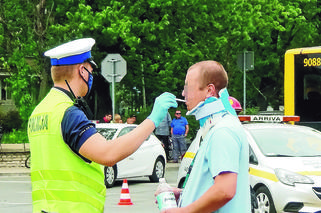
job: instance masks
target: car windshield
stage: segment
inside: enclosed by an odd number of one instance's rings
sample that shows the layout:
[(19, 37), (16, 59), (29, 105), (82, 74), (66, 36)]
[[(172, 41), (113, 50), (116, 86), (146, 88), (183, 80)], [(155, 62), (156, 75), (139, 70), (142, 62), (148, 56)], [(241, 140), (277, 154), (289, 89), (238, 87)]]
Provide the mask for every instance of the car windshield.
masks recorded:
[(321, 134), (317, 132), (308, 130), (301, 130), (289, 128), (266, 128), (264, 129), (249, 129), (256, 143), (261, 151), (265, 156), (280, 157), (302, 157), (321, 156)]
[(111, 140), (114, 136), (117, 130), (116, 128), (97, 128), (98, 133), (99, 133), (103, 136), (108, 140)]

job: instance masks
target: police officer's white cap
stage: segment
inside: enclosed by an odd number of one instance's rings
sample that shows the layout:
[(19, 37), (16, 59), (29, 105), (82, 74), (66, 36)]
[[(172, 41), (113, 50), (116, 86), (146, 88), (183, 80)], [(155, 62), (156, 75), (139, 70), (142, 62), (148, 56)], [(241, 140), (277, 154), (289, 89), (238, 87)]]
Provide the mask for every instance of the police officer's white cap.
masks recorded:
[(92, 60), (91, 54), (91, 50), (94, 44), (95, 44), (95, 40), (92, 38), (82, 38), (84, 39), (79, 39), (72, 41), (69, 42), (56, 47), (45, 52), (44, 55), (50, 57), (51, 59), (51, 66), (68, 65), (79, 64), (87, 61), (88, 62), (92, 64), (90, 65), (97, 67), (96, 63)]

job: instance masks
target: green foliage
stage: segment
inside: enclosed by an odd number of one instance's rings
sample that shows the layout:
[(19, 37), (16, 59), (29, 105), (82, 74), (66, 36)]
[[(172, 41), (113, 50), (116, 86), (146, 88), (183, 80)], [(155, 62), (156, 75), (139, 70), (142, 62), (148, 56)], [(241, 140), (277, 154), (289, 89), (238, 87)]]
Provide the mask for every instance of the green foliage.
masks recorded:
[[(37, 10), (36, 3), (22, 0), (16, 0), (14, 1), (1, 1), (0, 16), (0, 43), (0, 55), (3, 56), (0, 60), (0, 69), (2, 68), (5, 72), (9, 73), (9, 77), (5, 79), (10, 86), (12, 92), (12, 96), (22, 118), (24, 126), (35, 104), (37, 99), (33, 100), (32, 94), (34, 90), (39, 90), (39, 82), (41, 70), (41, 64), (42, 44), (40, 38), (42, 35), (38, 28), (39, 25), (36, 20)], [(34, 58), (33, 67), (31, 67), (27, 62), (27, 58)]]
[(15, 129), (17, 129), (21, 128), (22, 124), (22, 120), (19, 114), (19, 112), (15, 111), (11, 111), (6, 114), (1, 114), (0, 117), (0, 125), (2, 129), (2, 132), (9, 132)]
[(15, 100), (15, 104), (18, 108), (22, 117), (23, 121), (27, 121), (28, 118), (32, 111), (34, 106), (33, 106), (31, 98), (32, 90), (33, 87), (30, 85), (34, 85), (34, 83), (32, 79), (32, 75), (28, 74), (33, 71), (31, 71), (30, 67), (26, 62), (24, 56), (23, 58), (23, 53), (17, 50), (12, 55), (8, 61), (8, 64), (14, 66), (18, 71), (12, 74), (11, 77), (7, 78), (5, 81), (11, 85), (12, 95), (13, 99)]
[(150, 114), (152, 110), (152, 106), (148, 106), (148, 107), (143, 109), (137, 114), (135, 115), (137, 116), (136, 119), (136, 123), (139, 124), (145, 120)]
[[(279, 105), (283, 105), (283, 59), (285, 51), (291, 48), (320, 45), (320, 23), (321, 3), (316, 0), (273, 0), (269, 1), (255, 0), (251, 1), (235, 0), (198, 0), (194, 1), (180, 0), (90, 0), (50, 0), (44, 1), (0, 0), (0, 69), (9, 72), (10, 76), (7, 80), (12, 89), (14, 99), (25, 126), (34, 106), (42, 99), (50, 87), (49, 78), (49, 62), (42, 57), (44, 51), (57, 45), (76, 38), (91, 37), (97, 39), (93, 51), (96, 62), (100, 62), (110, 53), (120, 53), (127, 62), (127, 74), (117, 86), (117, 106), (128, 107), (139, 111), (142, 116), (151, 109), (142, 109), (144, 105), (142, 95), (145, 90), (146, 107), (152, 105), (156, 97), (167, 90), (180, 98), (184, 83), (186, 71), (193, 63), (203, 60), (216, 60), (223, 64), (229, 75), (229, 93), (239, 100), (243, 100), (243, 72), (236, 66), (237, 54), (244, 50), (255, 51), (255, 70), (247, 72), (247, 108), (256, 107), (263, 100), (275, 108)], [(133, 104), (134, 86), (141, 92)], [(191, 121), (191, 132), (198, 128), (193, 122), (194, 117)], [(266, 79), (271, 89), (265, 91)]]
[(29, 143), (28, 138), (27, 131), (25, 130), (18, 130), (14, 129), (10, 132), (6, 133), (3, 134), (1, 141), (1, 143), (6, 144), (26, 143)]

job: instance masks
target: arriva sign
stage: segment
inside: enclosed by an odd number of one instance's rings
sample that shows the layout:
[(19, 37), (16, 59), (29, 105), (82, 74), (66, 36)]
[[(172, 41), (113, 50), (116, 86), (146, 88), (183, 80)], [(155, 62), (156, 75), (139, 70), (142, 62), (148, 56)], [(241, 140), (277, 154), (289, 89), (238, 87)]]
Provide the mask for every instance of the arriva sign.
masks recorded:
[(254, 115), (249, 117), (251, 118), (250, 121), (257, 122), (282, 122), (283, 120), (283, 116), (258, 116)]

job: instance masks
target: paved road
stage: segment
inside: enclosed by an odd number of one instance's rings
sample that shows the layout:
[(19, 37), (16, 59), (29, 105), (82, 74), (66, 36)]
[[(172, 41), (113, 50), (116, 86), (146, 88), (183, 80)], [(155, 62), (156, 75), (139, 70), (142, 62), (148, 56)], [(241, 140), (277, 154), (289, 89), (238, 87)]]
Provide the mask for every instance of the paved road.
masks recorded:
[[(151, 183), (148, 178), (140, 178), (136, 179), (128, 179), (129, 190), (131, 199), (133, 206), (122, 206), (118, 205), (122, 186), (122, 181), (117, 181), (114, 187), (110, 189), (107, 189), (106, 203), (104, 212), (113, 213), (126, 213), (131, 212), (148, 213), (159, 212), (156, 204), (155, 203), (154, 193), (159, 183)], [(0, 175), (0, 212), (21, 213), (28, 213), (32, 212), (31, 197), (31, 187), (30, 176), (24, 175), (21, 176), (17, 175)], [(169, 184), (175, 187), (178, 168), (178, 164), (167, 164), (166, 173), (165, 177)]]
[(8, 212), (17, 213), (19, 212), (24, 213), (28, 213), (32, 212), (31, 199), (31, 189), (30, 176), (0, 176), (0, 212)]

